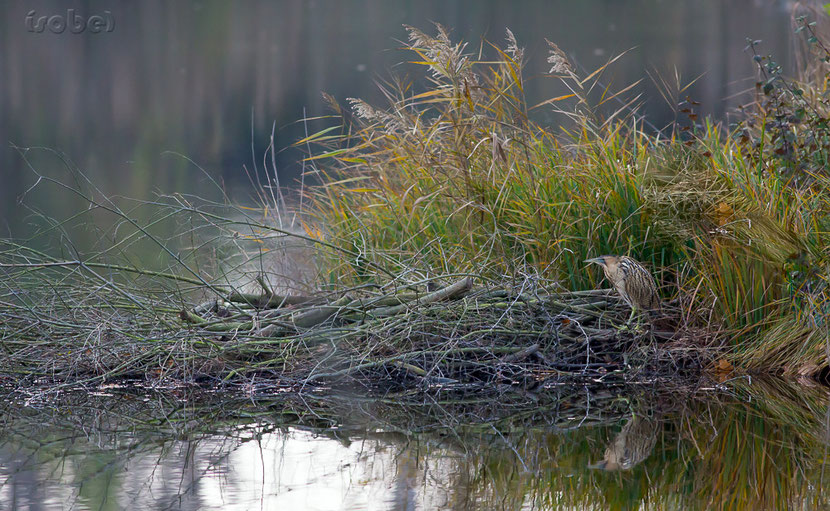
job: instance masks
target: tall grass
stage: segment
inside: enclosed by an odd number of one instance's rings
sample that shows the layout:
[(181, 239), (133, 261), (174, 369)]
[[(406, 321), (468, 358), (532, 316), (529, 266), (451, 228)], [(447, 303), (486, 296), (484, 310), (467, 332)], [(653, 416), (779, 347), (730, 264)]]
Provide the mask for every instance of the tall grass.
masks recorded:
[[(648, 130), (637, 113), (636, 83), (616, 92), (602, 86), (602, 75), (612, 72), (614, 60), (587, 75), (576, 74), (563, 51), (550, 42), (551, 75), (566, 92), (534, 106), (525, 98), (524, 53), (509, 30), (506, 45), (487, 44), (473, 54), (464, 43), (453, 42), (445, 28), (438, 27), (435, 37), (408, 27), (410, 61), (426, 69), (422, 82), (394, 82), (383, 87), (389, 104), (381, 108), (353, 98), (348, 109), (327, 98), (345, 121), (299, 142), (317, 142), (319, 150), (308, 158), (320, 165), (326, 183), (312, 192), (313, 208), (329, 242), (345, 250), (331, 254), (336, 278), (357, 283), (373, 279), (379, 266), (413, 281), (429, 275), (475, 273), (492, 279), (534, 280), (576, 291), (599, 286), (601, 275), (584, 267), (583, 259), (602, 254), (626, 254), (646, 263), (660, 280), (663, 299), (679, 303), (690, 321), (722, 331), (729, 339), (732, 362), (747, 369), (775, 367), (787, 372), (814, 371), (825, 362), (830, 264), (827, 235), (830, 224), (826, 163), (826, 63), (804, 76), (808, 81), (785, 80), (767, 57), (758, 57), (761, 80), (740, 124), (728, 128), (708, 119), (700, 125), (692, 112), (689, 126), (676, 125), (668, 136)], [(534, 109), (553, 109), (563, 121), (558, 127), (545, 127), (532, 120)]]

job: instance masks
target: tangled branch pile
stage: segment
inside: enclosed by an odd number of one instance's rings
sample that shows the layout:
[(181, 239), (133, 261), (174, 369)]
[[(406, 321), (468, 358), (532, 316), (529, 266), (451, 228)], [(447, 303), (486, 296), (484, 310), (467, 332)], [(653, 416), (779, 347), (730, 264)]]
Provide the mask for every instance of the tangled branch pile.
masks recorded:
[[(416, 293), (345, 295), (331, 302), (287, 296), (233, 294), (227, 308), (212, 302), (197, 309), (207, 313), (183, 312), (182, 318), (204, 330), (225, 333), (231, 343), (241, 338), (268, 338), (282, 347), (287, 373), (304, 382), (336, 379), (348, 376), (375, 382), (397, 382), (411, 377), (430, 383), (523, 383), (561, 377), (594, 378), (624, 371), (630, 377), (647, 363), (646, 357), (629, 367), (622, 355), (633, 345), (680, 338), (675, 330), (659, 331), (644, 325), (627, 327), (628, 308), (605, 291), (561, 292), (518, 292), (505, 289), (472, 288), (472, 279), (466, 278), (435, 291), (420, 295)], [(245, 321), (228, 320), (231, 307), (238, 308)], [(273, 359), (253, 364), (247, 369), (268, 368)]]
[(101, 289), (83, 296), (90, 286), (71, 282), (83, 274), (58, 267), (38, 270), (63, 272), (64, 290), (29, 290), (24, 300), (38, 306), (13, 305), (0, 311), (4, 372), (31, 378), (49, 377), (75, 383), (126, 378), (168, 382), (208, 383), (266, 380), (278, 386), (325, 385), (356, 381), (377, 388), (504, 383), (537, 386), (549, 382), (604, 379), (627, 380), (680, 372), (697, 372), (706, 361), (698, 355), (687, 356), (693, 344), (706, 341), (687, 329), (677, 332), (670, 317), (650, 323), (626, 323), (630, 309), (606, 290), (550, 292), (527, 285), (519, 289), (474, 286), (469, 276), (431, 292), (411, 285), (398, 290), (360, 288), (330, 296), (277, 295), (262, 282), (263, 293), (231, 292), (194, 306), (179, 307), (168, 297), (165, 303), (149, 294)]

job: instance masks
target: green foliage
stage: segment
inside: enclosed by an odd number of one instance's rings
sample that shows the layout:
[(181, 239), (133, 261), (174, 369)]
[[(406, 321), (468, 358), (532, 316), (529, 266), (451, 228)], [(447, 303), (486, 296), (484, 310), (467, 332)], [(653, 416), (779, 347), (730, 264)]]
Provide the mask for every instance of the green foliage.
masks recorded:
[[(383, 89), (391, 103), (384, 110), (352, 98), (350, 110), (330, 101), (345, 122), (339, 137), (327, 129), (300, 142), (318, 142), (323, 149), (309, 159), (322, 162), (326, 183), (314, 191), (315, 212), (329, 242), (346, 250), (332, 253), (336, 278), (358, 283), (374, 279), (377, 267), (416, 281), (430, 275), (472, 273), (493, 279), (523, 279), (528, 275), (573, 290), (596, 288), (600, 276), (584, 268), (584, 259), (603, 254), (626, 254), (646, 263), (662, 283), (664, 299), (678, 301), (689, 319), (734, 334), (734, 362), (753, 368), (781, 361), (772, 349), (758, 354), (759, 346), (810, 343), (811, 349), (792, 350), (786, 365), (792, 369), (822, 362), (817, 343), (824, 343), (828, 305), (828, 183), (827, 72), (815, 84), (785, 79), (772, 59), (755, 55), (761, 74), (756, 101), (729, 133), (711, 122), (677, 130), (670, 139), (645, 132), (633, 114), (639, 95), (629, 99), (633, 85), (617, 92), (601, 89), (599, 79), (614, 60), (584, 77), (576, 75), (562, 50), (550, 43), (551, 72), (570, 92), (534, 106), (525, 102), (522, 51), (509, 31), (505, 48), (489, 45), (492, 55), (478, 61), (440, 27), (435, 38), (411, 27), (408, 50), (427, 71), (425, 90), (416, 94), (411, 83), (396, 83)], [(566, 120), (556, 132), (534, 123), (528, 111), (551, 107)], [(773, 325), (790, 324), (797, 338), (784, 338)], [(623, 106), (609, 115), (599, 115), (612, 99)], [(803, 24), (812, 39), (816, 37), (810, 24)]]

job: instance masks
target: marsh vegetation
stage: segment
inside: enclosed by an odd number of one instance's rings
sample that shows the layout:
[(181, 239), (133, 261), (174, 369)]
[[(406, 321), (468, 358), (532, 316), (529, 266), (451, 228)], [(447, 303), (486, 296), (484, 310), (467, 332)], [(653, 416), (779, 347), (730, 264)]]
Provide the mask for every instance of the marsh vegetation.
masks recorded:
[[(287, 200), (277, 178), (273, 143), (261, 162), (273, 179), (259, 186), (259, 209), (174, 194), (148, 203), (109, 199), (58, 153), (73, 179), (72, 185), (39, 173), (36, 186), (56, 186), (89, 204), (87, 214), (117, 218), (100, 251), (82, 256), (73, 253), (67, 220), (44, 219), (45, 228), (29, 241), (2, 240), (2, 337), (5, 373), (33, 381), (94, 382), (123, 378), (215, 383), (261, 377), (283, 387), (353, 379), (399, 385), (498, 382), (545, 385), (563, 378), (601, 378), (649, 373), (653, 376), (710, 370), (820, 376), (827, 366), (828, 250), (828, 53), (816, 23), (799, 17), (797, 31), (805, 37), (803, 73), (786, 78), (771, 57), (754, 54), (760, 78), (737, 122), (728, 126), (698, 116), (683, 84), (662, 81), (664, 97), (677, 106), (679, 120), (658, 131), (639, 115), (636, 83), (617, 89), (607, 86), (617, 57), (590, 73), (578, 74), (562, 50), (549, 41), (549, 79), (564, 92), (533, 106), (525, 101), (524, 52), (510, 30), (503, 45), (483, 42), (477, 49), (453, 40), (440, 25), (434, 35), (409, 27), (408, 60), (424, 70), (414, 83), (401, 80), (382, 85), (389, 104), (381, 108), (353, 98), (347, 108), (325, 95), (336, 116), (305, 121), (330, 125), (296, 142), (308, 153), (299, 201)], [(659, 282), (665, 315), (645, 328), (626, 328), (626, 309), (614, 294), (599, 291), (602, 276), (582, 262), (599, 254), (626, 254), (648, 265)], [(130, 251), (140, 243), (156, 248), (167, 267), (143, 264)], [(533, 122), (533, 110), (552, 109), (563, 119), (555, 129)], [(35, 150), (19, 149), (24, 161)]]
[[(614, 68), (626, 55), (614, 56), (596, 70), (580, 71), (554, 42), (547, 42), (547, 74), (526, 76), (526, 52), (511, 30), (502, 41), (468, 44), (454, 39), (446, 27), (408, 28), (404, 67), (414, 74), (380, 84), (386, 104), (324, 96), (332, 114), (302, 120), (303, 177), (291, 186), (279, 181), (276, 136), (251, 170), (257, 205), (176, 193), (138, 201), (106, 194), (58, 150), (16, 148), (36, 179), (30, 191), (50, 187), (85, 207), (73, 216), (57, 219), (31, 209), (38, 232), (26, 239), (0, 238), (0, 381), (5, 399), (0, 424), (0, 456), (9, 460), (1, 500), (22, 476), (71, 489), (78, 507), (101, 507), (105, 501), (165, 507), (207, 507), (216, 495), (214, 482), (258, 456), (257, 486), (241, 475), (228, 500), (242, 507), (280, 500), (311, 483), (283, 484), (277, 447), (326, 444), (332, 465), (320, 480), (354, 467), (359, 484), (398, 485), (391, 507), (405, 505), (414, 493), (422, 507), (518, 509), (572, 507), (683, 509), (826, 508), (827, 393), (830, 297), (829, 51), (821, 23), (797, 16), (800, 73), (790, 77), (750, 39), (746, 49), (758, 69), (757, 83), (728, 122), (705, 118), (681, 78), (652, 77), (677, 119), (661, 128), (641, 114), (640, 83), (615, 85)], [(625, 254), (643, 263), (657, 279), (661, 313), (629, 321), (630, 309), (585, 260), (604, 254)], [(45, 153), (62, 164), (64, 175), (41, 171), (34, 156)], [(529, 82), (554, 91), (545, 101), (527, 101)], [(89, 249), (73, 242), (80, 230), (95, 240)], [(802, 387), (757, 376), (800, 377)], [(172, 467), (173, 478), (153, 476), (158, 467)], [(555, 125), (538, 120), (540, 111), (559, 119)], [(275, 472), (280, 484), (265, 487)]]
[[(477, 47), (453, 40), (448, 30), (438, 25), (431, 34), (409, 26), (406, 61), (422, 71), (411, 81), (402, 78), (380, 85), (388, 103), (382, 107), (352, 98), (346, 107), (324, 94), (334, 115), (304, 120), (308, 134), (295, 145), (308, 153), (296, 201), (278, 181), (273, 138), (260, 163), (270, 179), (258, 183), (258, 208), (178, 194), (141, 202), (109, 197), (57, 151), (71, 179), (66, 181), (38, 172), (35, 187), (53, 186), (88, 205), (86, 210), (68, 219), (41, 218), (41, 230), (28, 240), (0, 239), (2, 371), (21, 382), (84, 386), (116, 380), (205, 385), (263, 381), (273, 389), (361, 383), (375, 389), (494, 384), (544, 388), (567, 382), (653, 381), (664, 378), (772, 373), (820, 378), (827, 372), (830, 202), (828, 198), (828, 51), (818, 24), (803, 16), (795, 21), (804, 43), (801, 75), (787, 78), (771, 57), (757, 54), (757, 41), (748, 41), (759, 79), (735, 123), (728, 125), (700, 117), (685, 84), (658, 78), (664, 98), (677, 109), (678, 120), (659, 130), (637, 112), (642, 99), (635, 83), (613, 88), (613, 66), (624, 54), (589, 72), (578, 72), (558, 45), (548, 41), (546, 81), (562, 93), (533, 105), (526, 100), (525, 51), (509, 29), (504, 44), (483, 42)], [(602, 275), (583, 261), (601, 254), (626, 254), (644, 263), (655, 274), (664, 306), (661, 316), (645, 325), (626, 323), (628, 309), (613, 292), (602, 291)], [(78, 253), (70, 237), (78, 218), (116, 218), (93, 253)], [(555, 128), (534, 121), (534, 111), (552, 110), (562, 120)], [(136, 246), (149, 246), (160, 255), (148, 261), (134, 255)], [(18, 148), (24, 162), (42, 149)]]

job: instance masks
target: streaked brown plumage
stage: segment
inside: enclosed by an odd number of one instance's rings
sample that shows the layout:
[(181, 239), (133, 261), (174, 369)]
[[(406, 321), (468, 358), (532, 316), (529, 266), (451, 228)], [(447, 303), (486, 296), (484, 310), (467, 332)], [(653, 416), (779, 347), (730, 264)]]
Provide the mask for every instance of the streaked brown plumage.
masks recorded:
[(614, 256), (606, 255), (584, 261), (602, 266), (605, 276), (620, 295), (633, 310), (650, 311), (660, 310), (660, 301), (654, 278), (639, 262), (626, 256)]

